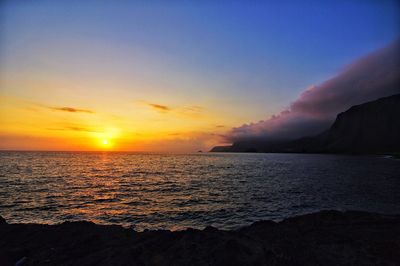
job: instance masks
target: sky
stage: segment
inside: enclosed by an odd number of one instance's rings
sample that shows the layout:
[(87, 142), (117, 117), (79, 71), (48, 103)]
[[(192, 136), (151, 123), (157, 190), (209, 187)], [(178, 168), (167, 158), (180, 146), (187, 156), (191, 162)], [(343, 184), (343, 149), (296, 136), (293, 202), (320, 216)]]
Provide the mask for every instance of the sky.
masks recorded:
[(191, 152), (234, 141), (236, 134), (243, 125), (267, 119), (291, 107), (305, 92), (341, 74), (348, 65), (399, 40), (400, 5), (395, 1), (275, 1), (206, 1), (198, 4), (193, 1), (174, 1), (167, 3), (160, 1), (100, 1), (22, 1), (1, 1), (0, 6), (0, 149), (33, 150), (105, 150)]

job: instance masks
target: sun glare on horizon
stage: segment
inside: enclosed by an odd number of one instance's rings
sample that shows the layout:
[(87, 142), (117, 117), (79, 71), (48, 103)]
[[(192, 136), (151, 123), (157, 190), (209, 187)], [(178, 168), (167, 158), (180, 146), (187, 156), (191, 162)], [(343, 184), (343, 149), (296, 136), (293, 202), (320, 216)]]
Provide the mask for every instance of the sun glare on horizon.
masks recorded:
[(114, 149), (115, 149), (118, 142), (118, 140), (121, 136), (121, 131), (119, 128), (113, 127), (108, 127), (93, 133), (92, 132), (92, 137), (94, 141), (95, 149), (107, 150)]
[(109, 139), (103, 139), (101, 140), (100, 141), (100, 145), (99, 145), (102, 150), (109, 150), (113, 148), (113, 146)]

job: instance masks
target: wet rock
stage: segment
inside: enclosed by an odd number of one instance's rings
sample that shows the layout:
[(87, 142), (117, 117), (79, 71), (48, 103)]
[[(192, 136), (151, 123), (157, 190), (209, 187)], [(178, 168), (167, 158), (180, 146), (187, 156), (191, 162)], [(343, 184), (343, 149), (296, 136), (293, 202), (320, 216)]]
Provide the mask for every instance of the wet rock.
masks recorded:
[(261, 221), (235, 231), (222, 231), (212, 227), (207, 227), (203, 230), (192, 229), (174, 232), (163, 230), (139, 232), (113, 225), (98, 225), (88, 222), (73, 222), (54, 225), (22, 224), (8, 224), (4, 222), (0, 224), (0, 265), (13, 265), (24, 257), (23, 265), (351, 265), (400, 265), (400, 257), (397, 252), (400, 248), (400, 216), (375, 214), (360, 212), (321, 211), (322, 212), (295, 217), (277, 223), (269, 221)]

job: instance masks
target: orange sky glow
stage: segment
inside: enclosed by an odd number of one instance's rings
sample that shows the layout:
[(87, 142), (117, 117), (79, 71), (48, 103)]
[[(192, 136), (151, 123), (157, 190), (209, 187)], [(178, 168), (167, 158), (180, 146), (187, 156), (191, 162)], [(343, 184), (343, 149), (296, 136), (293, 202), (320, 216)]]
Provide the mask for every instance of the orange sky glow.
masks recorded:
[[(187, 152), (201, 150), (207, 150), (214, 145), (223, 141), (221, 136), (227, 127), (218, 124), (220, 118), (204, 108), (199, 106), (179, 106), (175, 107), (143, 101), (127, 100), (116, 97), (109, 99), (96, 99), (78, 100), (88, 104), (72, 104), (70, 99), (65, 99), (59, 102), (54, 101), (50, 102), (29, 99), (13, 96), (6, 96), (3, 89), (0, 99), (0, 122), (2, 126), (0, 130), (0, 148), (4, 150), (65, 150), (88, 151), (138, 151)], [(62, 92), (48, 92), (56, 96)]]
[(111, 1), (0, 1), (1, 18), (0, 37), (0, 150), (134, 151), (155, 152), (188, 152), (207, 151), (216, 145), (228, 144), (226, 136), (235, 128), (265, 120), (287, 108), (310, 84), (318, 84), (335, 76), (344, 65), (389, 43), (398, 37), (398, 6), (396, 2), (379, 5), (372, 3), (355, 4), (351, 1), (345, 5), (334, 2), (285, 5), (280, 2), (248, 4), (244, 2), (222, 5), (204, 1), (180, 1), (169, 4), (156, 1), (118, 1), (118, 5)]

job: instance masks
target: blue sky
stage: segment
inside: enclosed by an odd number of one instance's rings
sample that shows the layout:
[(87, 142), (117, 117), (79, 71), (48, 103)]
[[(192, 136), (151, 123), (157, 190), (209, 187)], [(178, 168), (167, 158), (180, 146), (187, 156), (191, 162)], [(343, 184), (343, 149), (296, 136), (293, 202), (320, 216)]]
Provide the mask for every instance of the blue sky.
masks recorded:
[(400, 8), (396, 1), (300, 1), (206, 1), (200, 4), (193, 1), (173, 1), (169, 4), (158, 1), (2, 1), (1, 8), (0, 70), (2, 79), (51, 81), (58, 84), (55, 80), (69, 81), (77, 85), (74, 92), (61, 99), (40, 90), (3, 82), (1, 93), (43, 102), (50, 96), (64, 104), (68, 100), (81, 104), (87, 102), (90, 96), (110, 98), (113, 90), (113, 98), (155, 102), (166, 106), (194, 105), (223, 114), (221, 120), (225, 117), (235, 117), (228, 122), (219, 121), (227, 126), (263, 119), (289, 105), (304, 89), (334, 76), (347, 64), (363, 55), (388, 44), (399, 37)]

